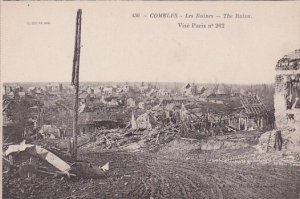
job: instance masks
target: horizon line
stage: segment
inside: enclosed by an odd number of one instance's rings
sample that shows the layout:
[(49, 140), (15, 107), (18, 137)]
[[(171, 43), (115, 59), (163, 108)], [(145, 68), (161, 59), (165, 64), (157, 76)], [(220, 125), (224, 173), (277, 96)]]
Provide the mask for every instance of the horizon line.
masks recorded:
[[(249, 85), (268, 84), (275, 84), (275, 79), (274, 82), (261, 82), (243, 83), (234, 83), (216, 82), (206, 82), (188, 81), (148, 81), (121, 81), (113, 80), (109, 80), (107, 81), (82, 81), (79, 83), (105, 83), (109, 82), (116, 83), (143, 83), (141, 82), (148, 83), (181, 83), (186, 84), (186, 83), (205, 84), (223, 84), (240, 85)], [(12, 84), (17, 83), (15, 84), (28, 83), (70, 83), (71, 86), (71, 82), (65, 81), (12, 81), (2, 82), (1, 80), (1, 84)]]

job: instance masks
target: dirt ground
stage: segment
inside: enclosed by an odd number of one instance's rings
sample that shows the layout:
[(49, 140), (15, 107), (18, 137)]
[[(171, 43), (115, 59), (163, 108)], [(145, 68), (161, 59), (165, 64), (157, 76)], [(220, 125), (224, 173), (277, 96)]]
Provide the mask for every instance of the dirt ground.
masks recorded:
[(300, 199), (300, 166), (267, 164), (259, 164), (256, 162), (236, 161), (242, 157), (247, 160), (247, 154), (254, 154), (254, 148), (250, 146), (246, 145), (239, 148), (233, 148), (214, 150), (201, 150), (201, 143), (183, 140), (174, 140), (174, 141), (151, 152), (147, 151), (132, 152), (128, 151), (111, 151), (79, 154), (79, 159), (90, 162), (94, 165), (101, 166), (110, 161), (110, 169), (107, 173), (106, 177), (95, 179), (68, 179), (42, 175), (37, 175), (37, 177), (30, 179), (21, 179), (15, 174), (3, 172), (3, 198), (9, 198), (13, 199), (22, 198), (149, 198), (195, 198), (199, 199), (204, 198), (212, 198), (220, 199), (225, 198), (232, 199), (236, 198), (287, 199)]

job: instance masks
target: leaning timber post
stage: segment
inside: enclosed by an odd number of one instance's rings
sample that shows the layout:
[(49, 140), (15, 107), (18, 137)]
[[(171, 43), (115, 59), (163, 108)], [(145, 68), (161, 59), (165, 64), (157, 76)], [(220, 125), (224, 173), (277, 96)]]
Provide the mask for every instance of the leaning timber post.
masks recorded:
[(75, 92), (75, 99), (74, 108), (73, 125), (73, 156), (76, 160), (77, 156), (77, 141), (78, 125), (78, 97), (79, 85), (76, 85)]
[(74, 52), (73, 64), (72, 79), (72, 84), (75, 88), (75, 93), (74, 97), (75, 97), (74, 103), (73, 120), (73, 132), (72, 155), (76, 160), (77, 158), (77, 144), (78, 124), (78, 107), (79, 87), (79, 73), (80, 53), (81, 33), (81, 14), (82, 12), (80, 8), (77, 12), (76, 25), (75, 45)]

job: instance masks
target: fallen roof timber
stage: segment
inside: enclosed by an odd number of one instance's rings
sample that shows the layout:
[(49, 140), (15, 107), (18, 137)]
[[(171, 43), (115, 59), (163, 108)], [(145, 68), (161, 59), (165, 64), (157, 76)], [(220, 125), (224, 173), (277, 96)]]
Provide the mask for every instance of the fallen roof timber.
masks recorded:
[(251, 114), (260, 115), (263, 113), (267, 112), (267, 108), (266, 107), (258, 97), (253, 95), (249, 95), (251, 96), (240, 96), (240, 99), (243, 106), (247, 114)]

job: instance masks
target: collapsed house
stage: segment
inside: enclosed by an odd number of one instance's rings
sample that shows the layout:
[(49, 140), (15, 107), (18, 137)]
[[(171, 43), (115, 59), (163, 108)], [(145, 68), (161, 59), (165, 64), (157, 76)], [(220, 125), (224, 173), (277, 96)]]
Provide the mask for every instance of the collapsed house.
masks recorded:
[[(196, 105), (196, 107), (192, 106), (188, 104), (188, 110), (182, 102), (180, 112), (180, 121), (185, 123), (189, 123), (197, 129), (201, 131), (206, 130), (217, 128), (224, 128), (224, 131), (254, 130), (261, 129), (261, 130), (272, 129), (274, 128), (274, 115), (272, 111), (267, 109), (267, 108), (263, 102), (258, 96), (253, 94), (247, 95), (241, 95), (240, 98), (239, 103), (234, 105), (237, 107), (229, 107), (223, 103), (218, 104), (211, 106), (212, 102), (207, 102), (205, 105), (201, 102), (202, 106)], [(210, 108), (207, 107), (210, 105)]]
[(239, 121), (239, 130), (248, 130), (260, 128), (260, 129), (271, 128), (273, 127), (274, 119), (271, 112), (267, 109), (265, 105), (262, 101), (257, 95), (250, 94), (248, 95), (241, 95), (240, 97), (243, 108), (243, 110), (240, 114)]

